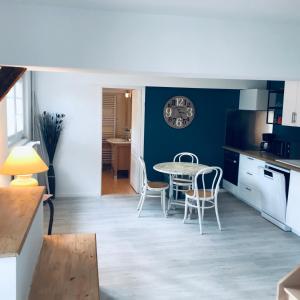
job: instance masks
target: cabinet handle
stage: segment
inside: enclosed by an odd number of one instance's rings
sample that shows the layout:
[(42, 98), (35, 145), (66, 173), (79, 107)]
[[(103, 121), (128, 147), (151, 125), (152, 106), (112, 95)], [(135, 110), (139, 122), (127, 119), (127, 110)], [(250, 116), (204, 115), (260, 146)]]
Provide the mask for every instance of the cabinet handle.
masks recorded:
[(296, 111), (295, 113), (294, 111), (292, 114), (292, 123), (296, 123), (297, 115)]
[(251, 191), (251, 189), (247, 187), (245, 189), (249, 191)]
[(250, 160), (254, 160), (254, 158), (250, 157), (246, 157)]
[(252, 176), (253, 174), (249, 172), (246, 172), (247, 174)]
[(233, 160), (233, 163), (236, 164), (238, 162), (235, 160)]

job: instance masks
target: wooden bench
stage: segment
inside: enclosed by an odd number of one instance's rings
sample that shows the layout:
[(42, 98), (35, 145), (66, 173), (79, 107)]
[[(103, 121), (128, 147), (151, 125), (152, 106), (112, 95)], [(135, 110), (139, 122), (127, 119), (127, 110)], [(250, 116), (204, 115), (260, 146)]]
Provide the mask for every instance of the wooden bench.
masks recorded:
[(285, 276), (278, 282), (277, 287), (277, 300), (300, 300), (300, 266), (299, 266)]
[(52, 300), (56, 299), (71, 300), (75, 299), (100, 300), (99, 289), (98, 269), (97, 262), (96, 239), (95, 234), (63, 234), (57, 235), (45, 236), (38, 263), (34, 275), (29, 300)]

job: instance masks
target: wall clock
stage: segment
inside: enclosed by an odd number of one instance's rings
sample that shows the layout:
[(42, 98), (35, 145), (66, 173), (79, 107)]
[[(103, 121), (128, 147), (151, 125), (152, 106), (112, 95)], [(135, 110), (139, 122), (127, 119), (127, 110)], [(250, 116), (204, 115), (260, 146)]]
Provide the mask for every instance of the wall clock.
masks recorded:
[(191, 100), (188, 98), (184, 96), (174, 96), (167, 101), (164, 107), (163, 113), (166, 123), (171, 127), (177, 129), (182, 129), (190, 125), (194, 118), (195, 114), (195, 109), (193, 104)]

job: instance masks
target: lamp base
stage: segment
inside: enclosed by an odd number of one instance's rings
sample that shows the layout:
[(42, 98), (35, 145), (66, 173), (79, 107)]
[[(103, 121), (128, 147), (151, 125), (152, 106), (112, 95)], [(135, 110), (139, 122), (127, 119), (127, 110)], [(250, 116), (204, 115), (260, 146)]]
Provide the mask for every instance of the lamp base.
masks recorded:
[(34, 177), (33, 179), (32, 174), (28, 174), (26, 175), (16, 175), (14, 180), (13, 180), (10, 182), (10, 186), (17, 187), (27, 187), (38, 186), (38, 182)]

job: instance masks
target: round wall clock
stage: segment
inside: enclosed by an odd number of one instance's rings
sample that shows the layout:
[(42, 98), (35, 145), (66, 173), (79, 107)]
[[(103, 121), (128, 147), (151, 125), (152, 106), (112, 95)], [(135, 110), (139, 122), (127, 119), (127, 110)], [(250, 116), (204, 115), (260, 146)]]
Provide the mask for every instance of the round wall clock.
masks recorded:
[(190, 125), (194, 118), (195, 113), (195, 109), (193, 104), (191, 100), (188, 98), (184, 96), (174, 96), (167, 101), (164, 107), (163, 115), (166, 122), (169, 126), (173, 128), (180, 129), (184, 128)]

